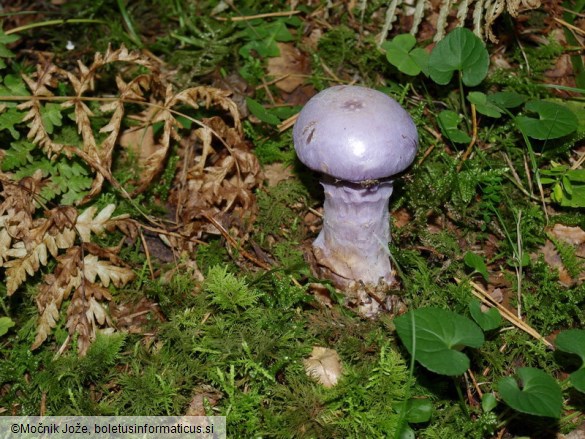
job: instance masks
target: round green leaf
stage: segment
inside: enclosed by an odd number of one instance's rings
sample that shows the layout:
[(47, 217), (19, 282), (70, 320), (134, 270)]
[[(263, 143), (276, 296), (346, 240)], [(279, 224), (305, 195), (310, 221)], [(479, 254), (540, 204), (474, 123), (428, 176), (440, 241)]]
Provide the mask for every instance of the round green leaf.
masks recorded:
[(487, 75), (489, 64), (489, 55), (482, 41), (471, 31), (465, 28), (457, 28), (451, 32), (442, 40), (437, 43), (432, 52), (429, 59), (429, 72), (431, 79), (437, 83), (443, 85), (450, 82), (455, 71), (461, 72), (463, 83), (468, 86), (475, 86), (482, 82)]
[(415, 37), (410, 34), (399, 34), (390, 41), (384, 42), (381, 47), (386, 51), (387, 60), (399, 70), (407, 75), (414, 76), (418, 75), (424, 69), (428, 63), (428, 53), (421, 48), (414, 48), (416, 41)]
[(432, 402), (428, 399), (412, 398), (407, 401), (406, 418), (407, 422), (412, 423), (422, 423), (427, 422), (431, 419), (432, 413)]
[(483, 412), (487, 413), (493, 410), (497, 405), (497, 401), (495, 395), (492, 393), (487, 393), (483, 394), (481, 403)]
[(504, 402), (512, 408), (520, 412), (532, 415), (559, 418), (561, 413), (562, 405), (562, 393), (559, 385), (555, 380), (540, 369), (526, 367), (517, 370), (517, 374), (522, 384), (522, 389), (520, 389), (515, 379), (511, 377), (507, 377), (500, 380), (497, 387)]
[(540, 140), (545, 140), (559, 138), (567, 135), (575, 131), (578, 125), (578, 121), (574, 113), (565, 106), (551, 102), (539, 100), (541, 101), (530, 101), (525, 106), (526, 111), (533, 112), (538, 114), (538, 118), (526, 116), (517, 116), (516, 121), (520, 130), (530, 137)]
[(12, 321), (9, 317), (0, 317), (0, 336), (2, 336), (6, 334), (10, 328), (14, 326), (16, 322)]
[(398, 436), (399, 439), (415, 439), (416, 437), (414, 431), (407, 423), (404, 423), (400, 429), (400, 432)]
[(489, 331), (498, 328), (501, 324), (502, 318), (499, 312), (496, 308), (491, 308), (484, 313), (481, 309), (481, 305), (479, 301), (475, 299), (470, 301), (469, 306), (470, 313), (472, 317), (479, 326), (485, 331)]
[(482, 257), (472, 252), (467, 251), (464, 257), (464, 262), (468, 267), (472, 268), (477, 272), (481, 274), (487, 281), (488, 275), (487, 267)]
[(487, 96), (488, 100), (497, 106), (502, 109), (508, 109), (517, 107), (524, 103), (525, 99), (522, 95), (514, 92), (496, 92), (498, 93), (491, 94)]
[(477, 112), (486, 116), (494, 118), (499, 118), (503, 112), (499, 107), (489, 100), (485, 94), (481, 92), (470, 92), (467, 97), (469, 102), (475, 105)]
[(565, 352), (577, 355), (581, 358), (582, 362), (580, 369), (570, 375), (569, 379), (575, 388), (581, 392), (585, 392), (585, 330), (577, 329), (573, 329), (571, 330), (567, 330), (559, 333), (555, 340), (555, 344), (556, 348), (564, 352)]
[(582, 368), (570, 374), (569, 378), (571, 383), (575, 389), (583, 393), (585, 393), (585, 369)]
[(483, 344), (484, 340), (483, 332), (476, 324), (467, 318), (448, 310), (430, 307), (411, 311), (394, 319), (397, 332), (402, 342), (418, 362), (428, 369), (436, 373), (452, 376), (463, 374), (469, 367), (469, 358), (461, 350), (466, 346), (477, 348)]
[(461, 118), (461, 116), (453, 111), (449, 110), (445, 110), (438, 114), (438, 120), (439, 126), (443, 134), (453, 142), (458, 143), (469, 143), (471, 139), (468, 134), (458, 128)]

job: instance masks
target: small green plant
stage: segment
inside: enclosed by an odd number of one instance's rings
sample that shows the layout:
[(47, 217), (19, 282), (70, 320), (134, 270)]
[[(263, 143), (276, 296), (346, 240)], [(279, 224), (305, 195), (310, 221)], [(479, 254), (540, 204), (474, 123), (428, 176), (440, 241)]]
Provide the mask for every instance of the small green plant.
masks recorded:
[(464, 262), (466, 265), (474, 270), (474, 272), (481, 274), (487, 282), (489, 276), (488, 274), (487, 267), (482, 257), (472, 252), (469, 251), (464, 254)]
[(416, 309), (396, 318), (395, 323), (397, 332), (404, 345), (415, 359), (429, 370), (443, 375), (454, 376), (463, 374), (470, 366), (470, 360), (462, 351), (464, 347), (480, 348), (484, 341), (484, 335), (480, 328), (473, 322), (467, 318), (451, 311), (429, 307)]
[(421, 48), (415, 48), (416, 42), (416, 38), (410, 34), (401, 34), (396, 36), (390, 41), (383, 42), (381, 48), (385, 50), (387, 60), (400, 71), (410, 76), (416, 76), (423, 72), (428, 75), (428, 58), (429, 56), (425, 50)]
[(487, 75), (489, 64), (489, 54), (483, 42), (469, 30), (465, 28), (457, 28), (450, 33), (434, 47), (429, 58), (429, 74), (432, 80), (438, 84), (445, 85), (450, 82), (455, 72), (457, 72), (459, 81), (469, 87), (475, 86), (481, 83)]
[(7, 317), (0, 317), (0, 337), (1, 337), (7, 333), (15, 324), (15, 323), (11, 318)]
[[(470, 91), (465, 95), (464, 86), (471, 87), (480, 85), (486, 77), (489, 65), (489, 55), (484, 43), (468, 29), (456, 28), (435, 46), (428, 57), (424, 56), (415, 45), (413, 38), (408, 35), (398, 35), (393, 40), (383, 43), (382, 47), (386, 52), (388, 61), (404, 73), (415, 76), (422, 72), (439, 85), (448, 85), (456, 73), (459, 85), (459, 104), (452, 103), (453, 108), (440, 111), (437, 116), (437, 123), (443, 135), (455, 144), (465, 144), (469, 145), (461, 158), (466, 159), (478, 141), (478, 114), (497, 120), (505, 116), (512, 122), (520, 137), (524, 141), (540, 197), (544, 201), (542, 185), (553, 184), (553, 189), (550, 199), (564, 206), (583, 207), (585, 194), (579, 169), (565, 172), (560, 168), (553, 171), (543, 170), (542, 161), (535, 153), (534, 141), (543, 143), (544, 147), (552, 140), (569, 138), (579, 128), (579, 121), (573, 110), (568, 106), (555, 101), (543, 99), (535, 100), (527, 96), (510, 91), (501, 91), (486, 94), (480, 91)], [(521, 106), (522, 110), (516, 115), (510, 111)], [(471, 111), (468, 110), (466, 100), (471, 105)], [(543, 174), (549, 174), (543, 179)]]
[(469, 311), (474, 321), (480, 326), (483, 331), (490, 331), (499, 328), (501, 325), (502, 319), (501, 315), (496, 308), (489, 308), (486, 312), (482, 311), (480, 302), (476, 299), (472, 299), (469, 303)]
[(552, 162), (552, 169), (544, 169), (540, 172), (542, 176), (541, 181), (543, 185), (552, 185), (551, 199), (562, 206), (567, 207), (585, 207), (585, 170), (581, 169), (572, 169), (565, 165), (562, 165)]
[(559, 418), (561, 414), (563, 401), (561, 389), (557, 382), (551, 377), (541, 370), (536, 368), (523, 367), (516, 370), (516, 374), (520, 380), (522, 388), (520, 388), (517, 381), (512, 377), (506, 377), (501, 379), (496, 386), (503, 400), (512, 408), (520, 412), (532, 415)]
[[(429, 370), (443, 375), (454, 376), (463, 374), (470, 366), (469, 358), (460, 351), (465, 347), (479, 348), (483, 345), (484, 339), (482, 330), (467, 318), (454, 312), (436, 308), (419, 308), (395, 319), (396, 330), (401, 340), (413, 358)], [(532, 367), (521, 367), (516, 370), (516, 374), (521, 384), (513, 377), (506, 377), (499, 379), (495, 386), (502, 400), (510, 407), (519, 412), (537, 416), (560, 418), (563, 404), (562, 389), (555, 379), (541, 369)], [(585, 391), (585, 330), (569, 330), (560, 333), (555, 342), (558, 349), (565, 352), (578, 355), (582, 361), (581, 367), (570, 375), (570, 380), (576, 390)], [(470, 313), (485, 331), (497, 328), (502, 321), (496, 309), (490, 309), (495, 313), (482, 313), (478, 301), (470, 302)], [(489, 413), (496, 405), (496, 400), (493, 395), (482, 400), (482, 406), (485, 413)]]
[(564, 331), (556, 335), (555, 344), (558, 350), (572, 354), (578, 355), (582, 363), (578, 370), (570, 374), (569, 379), (572, 385), (581, 392), (585, 393), (585, 330), (579, 329), (574, 329), (570, 330)]
[(227, 267), (223, 266), (214, 266), (209, 271), (204, 286), (205, 290), (211, 293), (211, 297), (212, 303), (216, 304), (220, 309), (225, 310), (237, 311), (240, 308), (245, 308), (253, 306), (258, 301), (258, 293), (249, 288), (247, 284), (227, 271)]

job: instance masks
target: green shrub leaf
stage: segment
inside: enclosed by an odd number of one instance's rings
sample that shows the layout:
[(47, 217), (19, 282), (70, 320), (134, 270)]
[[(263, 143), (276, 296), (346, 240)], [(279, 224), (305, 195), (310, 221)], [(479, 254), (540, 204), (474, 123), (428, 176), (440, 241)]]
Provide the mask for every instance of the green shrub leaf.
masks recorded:
[(579, 329), (574, 329), (568, 330), (559, 333), (555, 340), (555, 344), (556, 348), (564, 352), (574, 354), (579, 356), (582, 362), (581, 367), (577, 371), (572, 373), (569, 378), (575, 389), (585, 393), (585, 330)]
[(525, 102), (524, 96), (514, 92), (498, 92), (493, 94), (487, 95), (488, 100), (497, 106), (502, 109), (508, 109), (517, 107), (521, 105)]
[(517, 375), (521, 382), (522, 388), (521, 390), (516, 381), (513, 377), (507, 377), (500, 380), (497, 387), (504, 402), (512, 408), (520, 412), (532, 415), (559, 418), (561, 413), (562, 405), (562, 393), (559, 385), (554, 379), (541, 370), (536, 368), (525, 367), (517, 370)]
[(284, 20), (277, 20), (271, 23), (262, 22), (261, 24), (254, 26), (249, 25), (245, 30), (244, 34), (249, 41), (245, 45), (240, 48), (239, 53), (245, 57), (250, 57), (253, 50), (262, 57), (275, 57), (281, 54), (276, 42), (288, 42), (293, 40), (293, 37), (286, 25)]
[(521, 131), (526, 135), (532, 138), (540, 140), (554, 139), (568, 135), (575, 131), (578, 125), (578, 121), (574, 113), (565, 106), (551, 102), (539, 100), (541, 101), (530, 101), (525, 106), (525, 110), (539, 114), (538, 118), (526, 116), (517, 116), (516, 121)]
[(467, 251), (464, 257), (464, 262), (466, 265), (482, 275), (487, 281), (488, 275), (487, 267), (482, 257), (472, 252)]
[(416, 44), (416, 38), (410, 34), (399, 34), (390, 41), (384, 42), (381, 46), (386, 52), (386, 59), (401, 72), (411, 76), (415, 76), (427, 70), (429, 55), (423, 48), (413, 48)]
[(469, 358), (461, 350), (466, 346), (477, 348), (483, 344), (484, 338), (482, 331), (476, 324), (467, 318), (448, 310), (429, 307), (411, 311), (395, 319), (396, 330), (402, 342), (418, 362), (428, 369), (436, 373), (452, 376), (463, 374), (469, 367)]
[(2, 336), (6, 334), (10, 328), (14, 326), (15, 322), (11, 319), (8, 317), (0, 317), (0, 336)]
[(406, 406), (406, 418), (407, 422), (412, 423), (422, 423), (427, 422), (431, 419), (432, 413), (432, 403), (429, 399), (423, 398), (412, 398), (407, 401)]
[(273, 125), (277, 125), (280, 123), (280, 119), (276, 116), (265, 109), (260, 103), (255, 100), (251, 98), (246, 98), (246, 102), (249, 110), (255, 116), (263, 122)]
[(499, 118), (502, 114), (502, 110), (498, 106), (488, 99), (487, 95), (481, 92), (470, 92), (467, 97), (469, 102), (475, 105), (477, 112), (484, 115), (494, 118)]
[(486, 393), (484, 394), (483, 394), (481, 402), (482, 410), (485, 414), (493, 410), (497, 405), (497, 400), (494, 394), (492, 393)]
[(480, 326), (482, 330), (489, 331), (498, 328), (501, 324), (502, 318), (498, 310), (494, 308), (490, 308), (488, 311), (484, 312), (481, 309), (481, 305), (479, 301), (475, 299), (472, 299), (469, 304), (470, 313), (475, 322)]
[(437, 83), (443, 85), (448, 84), (451, 80), (454, 72), (459, 71), (462, 76), (463, 83), (468, 86), (475, 86), (482, 82), (487, 74), (489, 63), (489, 55), (482, 41), (471, 31), (465, 28), (457, 28), (447, 35), (444, 39), (437, 43), (430, 56), (429, 61), (429, 72), (431, 79)]
[(471, 137), (466, 133), (458, 128), (461, 118), (459, 114), (453, 111), (449, 110), (445, 110), (438, 114), (438, 120), (439, 126), (443, 134), (453, 142), (458, 143), (468, 143), (471, 141)]
[(20, 38), (16, 35), (6, 35), (3, 29), (0, 29), (0, 68), (5, 68), (6, 65), (2, 58), (11, 58), (15, 56), (13, 52), (6, 47), (7, 44), (10, 44), (18, 40)]

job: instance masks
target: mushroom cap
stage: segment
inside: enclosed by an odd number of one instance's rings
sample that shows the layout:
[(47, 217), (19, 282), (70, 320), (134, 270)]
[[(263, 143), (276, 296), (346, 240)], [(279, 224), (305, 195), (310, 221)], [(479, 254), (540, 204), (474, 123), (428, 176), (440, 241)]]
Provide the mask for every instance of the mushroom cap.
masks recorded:
[(369, 88), (357, 86), (335, 86), (322, 91), (309, 100), (300, 113), (293, 129), (293, 137), (295, 149), (300, 161), (310, 168), (344, 181), (356, 182), (386, 178), (402, 172), (413, 162), (418, 144), (418, 133), (413, 121), (408, 113), (393, 99), (381, 92)]

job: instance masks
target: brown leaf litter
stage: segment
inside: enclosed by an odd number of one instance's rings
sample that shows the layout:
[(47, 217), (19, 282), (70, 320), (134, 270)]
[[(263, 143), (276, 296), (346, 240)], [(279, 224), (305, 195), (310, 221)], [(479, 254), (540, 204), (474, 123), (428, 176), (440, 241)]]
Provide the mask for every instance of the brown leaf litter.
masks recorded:
[[(77, 205), (86, 204), (100, 194), (106, 180), (127, 199), (148, 189), (163, 170), (172, 147), (176, 146), (180, 157), (169, 199), (175, 213), (171, 224), (145, 216), (155, 226), (143, 225), (124, 216), (111, 218), (115, 206), (111, 205), (99, 210), (93, 205), (81, 212), (69, 205), (38, 211), (39, 192), (48, 180), (41, 173), (16, 181), (11, 173), (0, 173), (0, 266), (5, 269), (8, 295), (12, 294), (52, 258), (57, 262), (54, 271), (45, 273), (36, 299), (39, 312), (38, 332), (32, 348), (38, 347), (45, 341), (57, 323), (62, 305), (69, 300), (66, 325), (70, 337), (77, 334), (80, 354), (85, 353), (97, 330), (115, 326), (106, 304), (112, 300), (107, 286), (122, 287), (133, 279), (135, 273), (115, 255), (120, 248), (105, 249), (90, 243), (91, 236), (117, 228), (133, 240), (141, 237), (148, 260), (150, 254), (142, 228), (158, 236), (178, 254), (185, 250), (192, 251), (197, 240), (205, 233), (220, 234), (217, 226), (235, 236), (246, 237), (256, 211), (254, 191), (262, 182), (260, 166), (243, 134), (238, 107), (229, 97), (230, 92), (211, 87), (199, 86), (176, 92), (161, 71), (160, 62), (145, 53), (122, 48), (109, 48), (104, 54), (96, 53), (90, 65), (79, 62), (75, 72), (64, 70), (49, 62), (39, 65), (35, 73), (22, 76), (32, 96), (23, 97), (18, 109), (27, 110), (23, 120), (28, 123), (28, 138), (50, 158), (78, 156), (93, 169), (93, 181), (90, 191)], [(56, 102), (63, 108), (72, 108), (81, 146), (57, 142), (43, 120), (44, 106)], [(112, 176), (113, 152), (119, 145), (134, 149), (142, 169), (138, 180), (127, 182), (135, 186), (132, 195)], [(115, 72), (116, 95), (103, 98), (95, 88), (105, 69)], [(56, 89), (68, 82), (75, 95), (62, 97)], [(212, 109), (214, 116), (200, 119), (195, 116)], [(90, 109), (89, 102), (99, 102), (98, 111)], [(131, 127), (124, 127), (127, 120)]]

